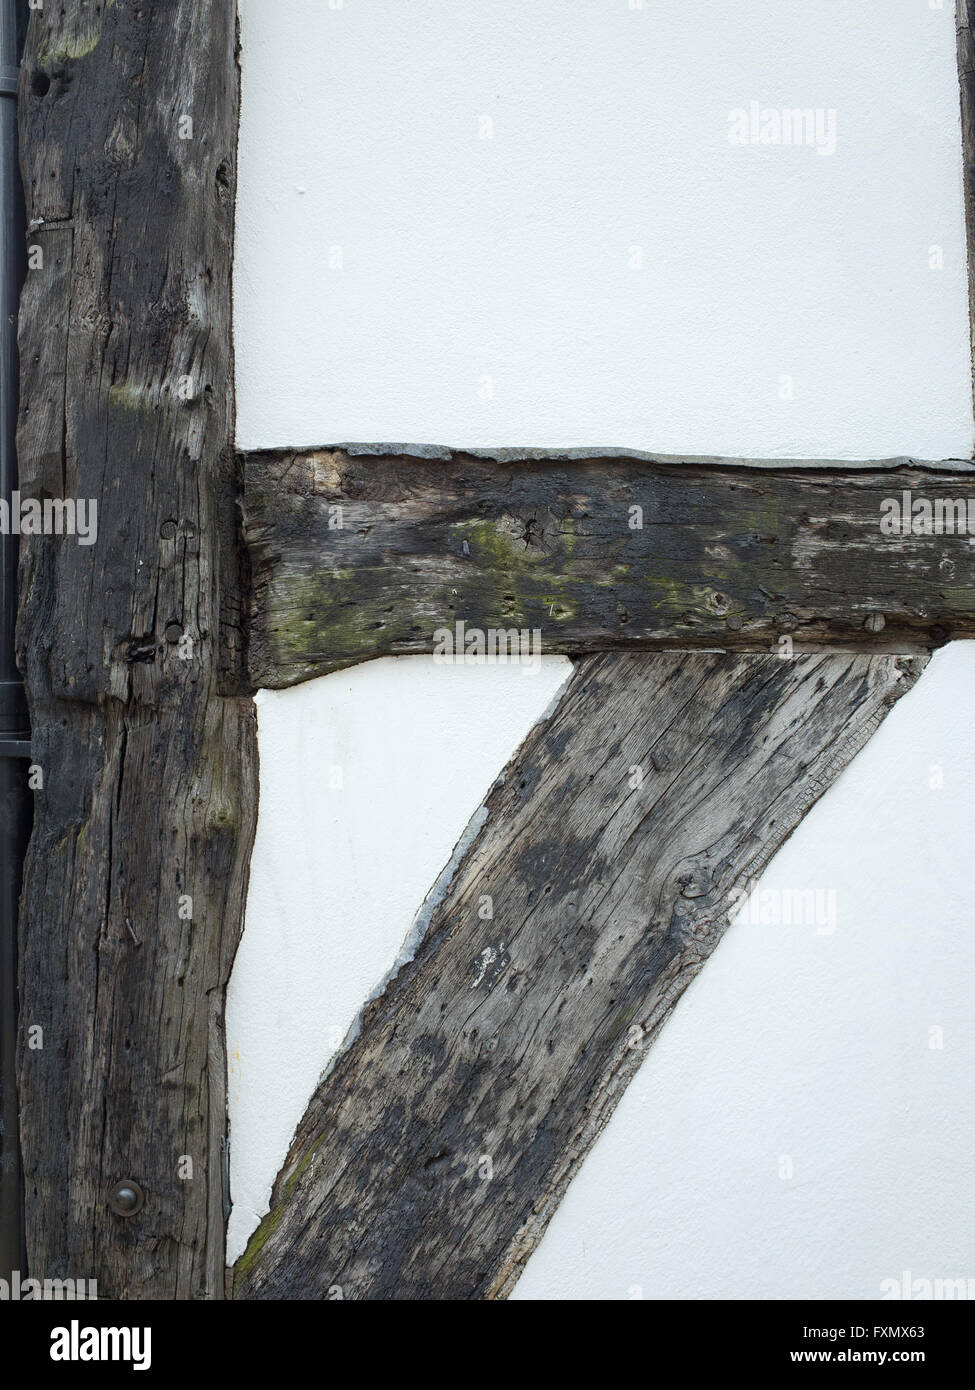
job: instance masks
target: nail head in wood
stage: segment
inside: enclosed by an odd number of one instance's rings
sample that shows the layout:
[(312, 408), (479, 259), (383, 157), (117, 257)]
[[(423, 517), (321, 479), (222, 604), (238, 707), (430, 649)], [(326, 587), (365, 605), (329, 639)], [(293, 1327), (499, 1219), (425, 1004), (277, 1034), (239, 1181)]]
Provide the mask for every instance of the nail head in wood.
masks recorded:
[(137, 1214), (142, 1210), (145, 1200), (145, 1194), (140, 1185), (132, 1180), (122, 1180), (113, 1190), (109, 1200), (109, 1204), (113, 1212), (120, 1217), (128, 1218)]

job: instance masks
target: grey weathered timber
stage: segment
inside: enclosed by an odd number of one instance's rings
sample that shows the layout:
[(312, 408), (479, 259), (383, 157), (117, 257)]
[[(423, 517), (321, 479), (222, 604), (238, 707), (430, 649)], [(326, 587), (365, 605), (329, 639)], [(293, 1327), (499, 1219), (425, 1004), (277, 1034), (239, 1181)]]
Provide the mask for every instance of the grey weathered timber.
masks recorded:
[[(222, 1000), (240, 929), (256, 806), (255, 724), (251, 699), (242, 698), (237, 466), (233, 449), (231, 286), (238, 93), (235, 5), (222, 0), (46, 5), (32, 15), (21, 81), (21, 150), (32, 246), (44, 254), (29, 272), (20, 314), (21, 402), (19, 456), (22, 495), (96, 501), (97, 542), (87, 547), (68, 534), (23, 537), (18, 652), (31, 706), (34, 760), (43, 774), (26, 868), (21, 929), (19, 1075), (29, 1271), (39, 1277), (96, 1278), (101, 1298), (220, 1297), (224, 1289), (224, 1199), (221, 1171), (226, 1119)], [(145, 1209), (128, 1218), (113, 1214), (108, 1200), (123, 1179), (145, 1189)]]
[(271, 1208), (236, 1267), (235, 1296), (251, 1298), (325, 1297), (338, 1288), (346, 1299), (477, 1299), (507, 1295), (572, 1177), (681, 993), (711, 952), (726, 926), (733, 890), (755, 876), (922, 670), (926, 658), (829, 653), (787, 660), (763, 655), (607, 653), (580, 660), (552, 716), (535, 728), (487, 797), (483, 823), (445, 885), (431, 897), (428, 925), (414, 957), (364, 1011), (360, 1031), (327, 1074), (310, 1103), (273, 1189)]
[(572, 654), (607, 648), (725, 648), (768, 651), (785, 634), (796, 643), (915, 654), (954, 637), (975, 636), (975, 552), (963, 527), (959, 534), (882, 535), (880, 527), (885, 498), (959, 502), (975, 533), (975, 478), (959, 464), (773, 467), (606, 457), (496, 458), (444, 451), (432, 458), (329, 449), (252, 454), (245, 457), (245, 530), (253, 573), (249, 669), (254, 686), (281, 687), (376, 656), (431, 651), (436, 631), (464, 620), (468, 629), (539, 629), (543, 651)]

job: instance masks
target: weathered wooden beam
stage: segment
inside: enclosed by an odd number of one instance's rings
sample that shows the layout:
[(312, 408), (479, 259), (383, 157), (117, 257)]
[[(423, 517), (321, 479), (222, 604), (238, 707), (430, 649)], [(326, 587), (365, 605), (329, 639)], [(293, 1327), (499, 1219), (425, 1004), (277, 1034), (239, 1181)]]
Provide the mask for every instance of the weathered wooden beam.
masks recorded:
[(576, 1170), (681, 993), (709, 955), (726, 927), (733, 890), (755, 876), (922, 670), (926, 658), (832, 654), (785, 659), (759, 655), (611, 653), (581, 660), (551, 718), (537, 726), (488, 795), (482, 828), (430, 900), (429, 922), (415, 955), (364, 1013), (358, 1035), (338, 1058), (309, 1105), (272, 1192), (271, 1208), (236, 1267), (235, 1294), (252, 1298), (325, 1297), (337, 1287), (346, 1299), (474, 1299), (507, 1294)]
[[(883, 652), (919, 652), (975, 630), (975, 494), (971, 463), (924, 466), (906, 460), (863, 466), (746, 465), (740, 460), (705, 462), (612, 457), (489, 457), (443, 451), (432, 457), (331, 450), (252, 454), (245, 457), (245, 528), (253, 574), (249, 669), (254, 686), (281, 687), (373, 657), (433, 650), (436, 631), (463, 621), (469, 629), (538, 629), (545, 652), (576, 654), (599, 649), (716, 647), (768, 651), (783, 635), (795, 642)], [(913, 500), (960, 502), (966, 526), (959, 534), (884, 534), (885, 499), (901, 505), (907, 492)]]
[[(20, 314), (21, 406), (18, 452), (23, 497), (77, 499), (87, 505), (90, 545), (72, 534), (23, 536), (18, 644), (34, 729), (35, 823), (26, 865), (21, 929), (19, 1077), (29, 1262), (38, 1277), (95, 1277), (101, 1298), (221, 1297), (224, 1285), (224, 1193), (221, 1175), (226, 1119), (222, 1000), (240, 928), (256, 805), (255, 719), (242, 682), (230, 319), (238, 90), (234, 4), (213, 0), (112, 4), (47, 5), (33, 12), (21, 80), (21, 149), (33, 254)], [(112, 1194), (128, 1179), (140, 1185), (145, 1205), (135, 1216), (115, 1214)]]

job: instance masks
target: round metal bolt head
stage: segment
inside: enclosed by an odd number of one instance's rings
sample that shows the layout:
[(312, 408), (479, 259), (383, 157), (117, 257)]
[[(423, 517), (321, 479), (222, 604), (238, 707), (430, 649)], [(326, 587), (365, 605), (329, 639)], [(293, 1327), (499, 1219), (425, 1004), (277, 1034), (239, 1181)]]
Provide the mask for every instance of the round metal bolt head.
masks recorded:
[(181, 625), (176, 622), (168, 623), (165, 629), (165, 637), (167, 642), (171, 644), (177, 643), (183, 635), (183, 630)]
[(116, 1214), (123, 1217), (130, 1217), (135, 1215), (142, 1209), (145, 1199), (144, 1193), (139, 1184), (132, 1180), (122, 1180), (113, 1190), (109, 1199), (109, 1205)]
[(873, 612), (868, 614), (864, 621), (864, 628), (871, 633), (879, 633), (885, 628), (885, 619), (882, 613), (878, 612)]
[(175, 520), (170, 519), (163, 522), (160, 528), (160, 536), (165, 539), (171, 539), (175, 537), (177, 532), (177, 524)]

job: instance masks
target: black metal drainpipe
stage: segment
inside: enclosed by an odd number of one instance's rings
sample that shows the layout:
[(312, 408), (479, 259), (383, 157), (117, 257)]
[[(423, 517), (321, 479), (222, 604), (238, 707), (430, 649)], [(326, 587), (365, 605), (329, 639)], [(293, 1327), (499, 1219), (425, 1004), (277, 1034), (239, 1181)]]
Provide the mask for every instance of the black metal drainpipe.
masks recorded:
[[(17, 607), (17, 538), (7, 525), (0, 530), (0, 1277), (9, 1280), (12, 1270), (26, 1271), (23, 1223), (23, 1197), (17, 1115), (15, 1064), (17, 1028), (17, 919), (23, 860), (33, 814), (24, 758), (29, 758), (29, 723), (24, 689), (15, 662), (14, 635)], [(17, 314), (26, 261), (25, 216), (18, 156), (17, 109), (18, 67), (29, 7), (17, 0), (0, 0), (0, 493), (10, 508), (17, 481), (15, 445), (18, 401)]]

